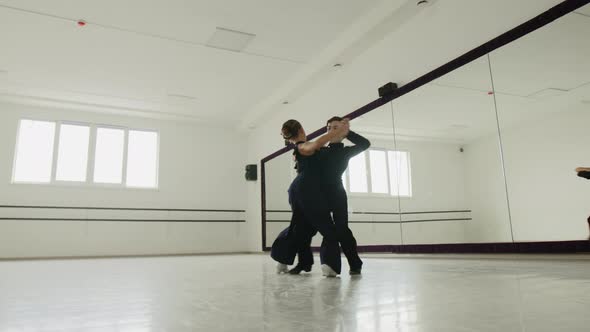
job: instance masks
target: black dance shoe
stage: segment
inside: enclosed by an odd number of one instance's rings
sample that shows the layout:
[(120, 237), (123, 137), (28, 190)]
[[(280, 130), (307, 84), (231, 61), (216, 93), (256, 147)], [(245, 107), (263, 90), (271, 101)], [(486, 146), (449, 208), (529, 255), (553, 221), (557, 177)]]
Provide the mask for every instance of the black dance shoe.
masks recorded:
[(300, 274), (302, 271), (309, 272), (311, 271), (311, 266), (306, 266), (308, 267), (297, 265), (288, 271), (289, 274), (296, 275)]

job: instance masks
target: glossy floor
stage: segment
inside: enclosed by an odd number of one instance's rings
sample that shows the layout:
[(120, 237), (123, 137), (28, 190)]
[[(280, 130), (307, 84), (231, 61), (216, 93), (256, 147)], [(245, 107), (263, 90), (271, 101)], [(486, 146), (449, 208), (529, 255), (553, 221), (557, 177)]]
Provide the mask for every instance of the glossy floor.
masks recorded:
[(362, 277), (322, 278), (317, 265), (312, 273), (298, 276), (275, 275), (275, 265), (267, 255), (216, 255), (210, 256), (32, 261), (0, 261), (0, 331), (278, 331), (590, 331), (590, 261), (587, 256), (458, 256), (406, 256), (380, 255), (364, 256), (365, 266)]

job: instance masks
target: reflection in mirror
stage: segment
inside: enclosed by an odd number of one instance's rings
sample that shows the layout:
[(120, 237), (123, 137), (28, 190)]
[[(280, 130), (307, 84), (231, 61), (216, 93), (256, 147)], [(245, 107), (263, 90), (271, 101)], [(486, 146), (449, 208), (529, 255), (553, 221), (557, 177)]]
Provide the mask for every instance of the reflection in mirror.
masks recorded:
[(497, 123), (487, 57), (482, 57), (394, 101), (395, 138), (398, 154), (390, 157), (396, 172), (394, 180), (398, 187), (402, 217), (403, 243), (409, 244), (471, 243), (482, 242), (512, 242), (511, 229), (502, 164)]
[[(579, 9), (526, 36), (491, 53), (490, 58), (497, 99), (499, 119), (504, 149), (505, 164), (515, 241), (578, 240), (588, 238), (588, 226), (590, 182), (576, 175), (575, 167), (590, 167), (590, 156), (588, 152), (590, 113), (590, 31), (590, 4)], [(489, 169), (484, 167), (480, 172), (487, 173)]]
[(377, 248), (384, 245), (401, 244), (401, 235), (398, 199), (394, 194), (396, 187), (391, 184), (390, 177), (389, 156), (395, 154), (391, 102), (352, 121), (351, 129), (366, 138), (371, 142), (369, 149), (351, 159), (344, 177), (345, 186), (348, 192), (349, 222), (350, 228), (355, 235), (359, 245)]

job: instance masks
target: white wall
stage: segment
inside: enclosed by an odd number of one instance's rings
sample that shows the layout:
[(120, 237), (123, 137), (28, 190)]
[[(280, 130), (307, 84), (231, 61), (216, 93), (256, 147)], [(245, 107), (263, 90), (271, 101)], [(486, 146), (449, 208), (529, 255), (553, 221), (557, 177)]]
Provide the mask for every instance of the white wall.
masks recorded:
[[(244, 210), (246, 206), (246, 183), (244, 176), (246, 153), (240, 144), (242, 138), (234, 130), (187, 123), (114, 116), (83, 112), (66, 111), (9, 104), (0, 104), (0, 155), (4, 156), (0, 162), (0, 205), (119, 207)], [(22, 117), (51, 120), (65, 120), (125, 126), (132, 128), (155, 129), (160, 132), (159, 189), (153, 190), (108, 189), (93, 187), (68, 187), (49, 185), (10, 184), (18, 120)], [(249, 241), (246, 223), (204, 223), (69, 221), (52, 221), (0, 220), (0, 257), (68, 256), (147, 254), (222, 252), (246, 251)], [(48, 210), (15, 209), (0, 209), (2, 217), (102, 218), (230, 220), (245, 220), (245, 213), (236, 212), (226, 213), (146, 211)]]
[[(515, 241), (541, 241), (578, 240), (587, 238), (588, 231), (586, 219), (590, 213), (590, 182), (576, 176), (573, 170), (579, 166), (590, 165), (590, 155), (586, 153), (590, 139), (587, 125), (590, 121), (590, 115), (586, 110), (568, 111), (564, 109), (557, 113), (531, 117), (518, 125), (502, 128), (502, 132), (509, 202)], [(497, 149), (495, 145), (496, 138), (485, 138), (467, 147), (468, 151), (480, 154), (492, 155), (491, 149)], [(497, 183), (502, 182), (494, 167), (482, 159), (472, 161), (477, 164), (481, 174), (490, 174), (490, 181)], [(473, 230), (478, 237), (487, 238), (495, 231), (495, 226)], [(490, 209), (484, 212), (484, 218), (489, 221), (496, 219), (499, 210)], [(492, 195), (487, 198), (492, 201), (491, 205), (500, 207), (504, 204), (500, 195)], [(477, 183), (473, 183), (473, 192), (478, 187)]]

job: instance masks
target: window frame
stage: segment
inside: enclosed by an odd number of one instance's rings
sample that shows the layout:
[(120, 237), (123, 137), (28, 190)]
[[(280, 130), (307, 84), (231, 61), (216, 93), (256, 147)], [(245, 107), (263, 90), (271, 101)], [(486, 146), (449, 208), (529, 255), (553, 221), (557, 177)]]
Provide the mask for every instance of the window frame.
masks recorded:
[[(350, 185), (350, 176), (348, 167), (343, 175), (346, 177), (346, 184), (344, 187), (348, 196), (352, 197), (367, 198), (390, 198), (411, 199), (413, 196), (413, 188), (411, 165), (411, 155), (409, 151), (405, 149), (391, 149), (379, 147), (372, 147), (364, 151), (367, 170), (366, 174), (367, 178), (367, 187), (368, 191), (367, 193), (355, 192), (351, 192), (349, 187)], [(402, 152), (406, 153), (408, 163), (407, 163), (409, 179), (409, 195), (393, 195), (391, 185), (391, 177), (389, 163), (389, 151), (394, 152)], [(386, 167), (388, 193), (373, 193), (372, 189), (371, 168), (370, 159), (370, 151), (383, 151), (386, 155)]]
[[(118, 125), (68, 120), (60, 120), (26, 117), (22, 117), (17, 120), (17, 128), (16, 133), (11, 174), (9, 184), (13, 185), (62, 187), (67, 188), (119, 189), (127, 190), (154, 191), (159, 191), (160, 151), (160, 147), (161, 139), (159, 130), (155, 129), (139, 128), (134, 128)], [(54, 141), (52, 155), (51, 176), (49, 182), (41, 182), (15, 181), (16, 163), (18, 153), (19, 145), (18, 139), (20, 134), (21, 121), (25, 120), (55, 123), (54, 135)], [(56, 178), (59, 148), (59, 138), (62, 124), (84, 126), (90, 127), (88, 147), (88, 156), (85, 181), (71, 181), (57, 180)], [(127, 173), (128, 143), (129, 131), (156, 132), (156, 178), (154, 187), (126, 186)], [(94, 172), (96, 156), (97, 130), (100, 128), (113, 129), (119, 129), (124, 131), (122, 173), (121, 183), (114, 184), (108, 183), (94, 183)]]

